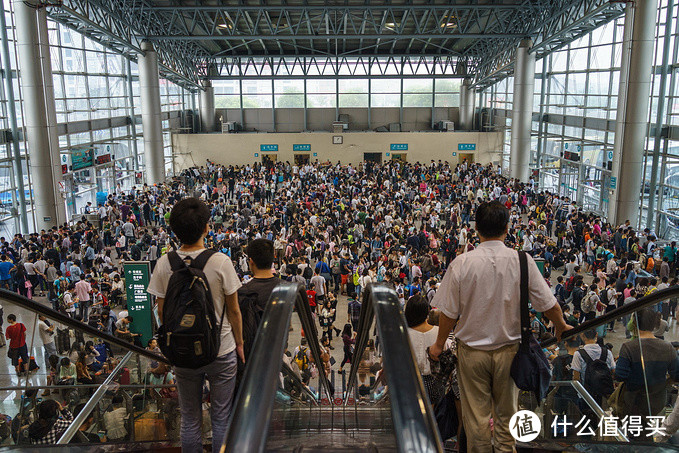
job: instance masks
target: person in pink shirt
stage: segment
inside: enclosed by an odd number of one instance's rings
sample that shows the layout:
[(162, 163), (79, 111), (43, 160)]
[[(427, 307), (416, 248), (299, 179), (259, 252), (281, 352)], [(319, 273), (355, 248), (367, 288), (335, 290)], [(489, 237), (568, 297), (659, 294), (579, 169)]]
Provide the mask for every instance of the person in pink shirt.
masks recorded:
[(83, 322), (88, 322), (88, 317), (89, 307), (91, 303), (91, 299), (90, 296), (92, 292), (92, 288), (90, 283), (86, 279), (82, 279), (75, 284), (75, 293), (79, 300), (79, 304), (80, 314)]

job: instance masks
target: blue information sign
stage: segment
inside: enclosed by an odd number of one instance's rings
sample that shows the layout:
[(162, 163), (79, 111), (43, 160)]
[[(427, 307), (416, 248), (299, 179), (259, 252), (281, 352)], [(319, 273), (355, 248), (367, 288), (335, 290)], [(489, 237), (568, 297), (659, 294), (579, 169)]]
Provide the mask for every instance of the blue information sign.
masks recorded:
[(314, 157), (317, 157), (317, 153), (315, 151), (313, 154)]
[(393, 151), (407, 151), (408, 149), (408, 144), (391, 144), (390, 146), (390, 150)]
[(271, 151), (278, 151), (278, 145), (276, 144), (261, 144), (260, 147), (260, 151), (264, 152)]
[(293, 144), (293, 151), (311, 151), (311, 145), (309, 144)]
[(615, 190), (617, 187), (617, 177), (611, 176), (610, 181), (610, 189)]
[(254, 157), (259, 157), (259, 153), (254, 153)]
[(458, 145), (458, 151), (475, 151), (476, 149), (476, 144), (471, 144), (461, 143), (459, 144)]

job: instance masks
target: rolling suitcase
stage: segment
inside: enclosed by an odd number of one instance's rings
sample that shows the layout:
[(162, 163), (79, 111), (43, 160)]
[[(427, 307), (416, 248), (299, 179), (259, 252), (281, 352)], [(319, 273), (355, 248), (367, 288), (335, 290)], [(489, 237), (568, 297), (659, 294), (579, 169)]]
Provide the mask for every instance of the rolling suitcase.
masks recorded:
[(70, 344), (70, 333), (68, 328), (63, 329), (57, 328), (56, 345), (58, 352), (62, 354), (69, 350), (71, 345)]

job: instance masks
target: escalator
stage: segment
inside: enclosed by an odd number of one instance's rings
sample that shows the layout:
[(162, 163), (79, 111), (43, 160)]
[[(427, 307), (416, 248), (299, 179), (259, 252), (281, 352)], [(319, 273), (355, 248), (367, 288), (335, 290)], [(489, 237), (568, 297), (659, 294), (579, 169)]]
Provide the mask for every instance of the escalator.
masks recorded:
[[(293, 399), (279, 382), (290, 370), (281, 366), (279, 358), (283, 356), (293, 308), (297, 308), (315, 363), (320, 361), (315, 345), (318, 335), (302, 288), (286, 284), (277, 289), (268, 308), (247, 369), (244, 386), (237, 397), (232, 424), (224, 446), (226, 452), (250, 451), (254, 452), (277, 451), (311, 452), (370, 451), (429, 452), (456, 451), (450, 442), (442, 443), (411, 351), (404, 319), (394, 291), (382, 285), (372, 285), (364, 296), (354, 355), (360, 358), (368, 343), (374, 318), (377, 324), (372, 336), (378, 338), (385, 379), (372, 385), (369, 394), (357, 392), (359, 360), (355, 360), (347, 378), (330, 398), (327, 377), (322, 373), (305, 385), (311, 395)], [(679, 296), (677, 287), (659, 291), (582, 324), (565, 335), (558, 349), (556, 339), (543, 341), (542, 345), (552, 361), (558, 356), (573, 353), (585, 343), (599, 342), (610, 349), (616, 361), (636, 342), (639, 354), (631, 369), (639, 374), (633, 379), (628, 375), (623, 380), (639, 398), (635, 407), (618, 406), (614, 411), (606, 397), (593, 397), (581, 382), (563, 378), (563, 373), (554, 371), (547, 399), (539, 404), (530, 393), (520, 392), (519, 410), (532, 410), (542, 422), (536, 438), (529, 442), (517, 442), (517, 452), (559, 451), (564, 452), (662, 452), (679, 451), (672, 443), (643, 435), (651, 428), (644, 426), (641, 433), (636, 432), (638, 413), (667, 416), (676, 404), (679, 367), (676, 376), (656, 376), (648, 365), (658, 342), (650, 338), (638, 338), (649, 336), (640, 327), (641, 311), (650, 307), (670, 320), (664, 332), (665, 350), (670, 342), (679, 341), (679, 327), (672, 312)], [(581, 427), (574, 426), (582, 420), (590, 424), (594, 432), (579, 432)], [(566, 420), (573, 425), (561, 428)]]
[[(317, 373), (301, 376), (286, 351), (292, 351), (290, 331), (293, 312), (297, 312), (312, 363), (322, 364), (319, 334), (303, 286), (285, 283), (276, 288), (266, 309), (233, 409), (233, 417), (223, 449), (227, 452), (343, 452), (431, 452), (456, 451), (441, 439), (411, 350), (405, 321), (395, 293), (384, 285), (374, 284), (364, 292), (353, 363), (347, 375), (326, 374), (323, 366), (316, 367)], [(16, 376), (7, 358), (0, 374), (0, 449), (35, 448), (19, 435), (21, 425), (34, 419), (37, 405), (46, 399), (57, 399), (72, 411), (81, 410), (57, 444), (84, 451), (94, 447), (113, 450), (178, 450), (180, 421), (175, 386), (149, 376), (148, 370), (165, 361), (163, 357), (74, 320), (39, 303), (7, 291), (0, 291), (4, 316), (14, 312), (28, 328), (27, 342), (30, 353), (37, 357), (43, 353), (36, 327), (38, 314), (46, 317), (56, 328), (69, 333), (69, 341), (91, 341), (116, 359), (106, 361), (94, 384), (56, 385), (47, 383), (48, 375), (44, 362), (38, 359), (41, 368), (25, 376)], [(658, 360), (658, 343), (646, 333), (642, 311), (650, 307), (669, 319), (667, 329), (655, 332), (668, 344), (679, 340), (679, 326), (671, 312), (676, 308), (679, 288), (660, 290), (568, 331), (557, 351), (555, 339), (543, 341), (542, 346), (556, 358), (564, 353), (563, 343), (576, 338), (609, 344), (617, 363), (634, 346), (637, 356), (631, 369), (637, 376), (626, 376), (626, 385), (636, 397), (634, 404), (615, 413), (605, 397), (593, 397), (581, 383), (572, 381), (555, 370), (547, 399), (539, 405), (531, 394), (520, 393), (519, 408), (533, 411), (542, 422), (537, 439), (517, 443), (517, 451), (609, 452), (666, 452), (679, 450), (675, 445), (635, 432), (629, 418), (639, 413), (666, 416), (677, 403), (679, 368), (660, 375), (652, 363)], [(596, 429), (612, 417), (628, 417), (627, 426), (620, 423), (606, 432), (579, 436), (574, 427), (560, 425), (565, 416), (573, 423), (585, 419)], [(367, 379), (359, 363), (371, 340), (378, 340), (380, 370), (376, 380)], [(126, 433), (120, 438), (108, 438), (107, 418), (117, 409)], [(211, 439), (209, 417), (204, 417), (204, 439)], [(209, 414), (209, 399), (205, 394), (204, 413)], [(59, 350), (59, 357), (68, 356), (68, 350)], [(628, 328), (633, 338), (625, 339)], [(613, 332), (607, 328), (613, 322)]]
[(359, 370), (359, 360), (353, 360), (350, 372), (342, 387), (333, 389), (323, 367), (317, 367), (318, 375), (306, 384), (313, 397), (292, 391), (301, 397), (291, 397), (285, 382), (290, 367), (280, 366), (286, 347), (293, 308), (297, 311), (307, 339), (313, 363), (322, 363), (318, 335), (303, 285), (283, 283), (274, 292), (266, 309), (235, 404), (233, 417), (224, 447), (226, 452), (281, 452), (285, 451), (304, 452), (322, 451), (327, 452), (439, 452), (443, 451), (431, 409), (410, 348), (407, 331), (396, 294), (383, 285), (372, 285), (364, 294), (354, 356), (361, 358), (370, 337), (373, 318), (377, 319), (376, 329), (381, 347), (384, 382), (374, 383), (368, 392), (364, 391), (359, 395), (356, 383)]

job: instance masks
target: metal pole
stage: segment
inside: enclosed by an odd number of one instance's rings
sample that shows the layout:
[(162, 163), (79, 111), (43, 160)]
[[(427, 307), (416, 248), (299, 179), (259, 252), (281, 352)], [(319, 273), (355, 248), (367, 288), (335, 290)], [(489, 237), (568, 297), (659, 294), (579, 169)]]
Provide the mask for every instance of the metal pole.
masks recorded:
[(531, 136), (535, 70), (535, 54), (529, 52), (532, 45), (531, 40), (523, 40), (517, 49), (514, 79), (514, 90), (512, 116), (511, 143), (510, 152), (510, 177), (518, 179), (523, 182), (527, 182), (530, 174), (529, 164), (530, 160)]
[(24, 120), (27, 145), (27, 150), (30, 155), (29, 163), (33, 179), (40, 182), (41, 186), (39, 190), (34, 190), (34, 209), (36, 229), (48, 229), (59, 222), (56, 195), (58, 191), (54, 178), (50, 148), (49, 128), (46, 107), (46, 99), (38, 38), (38, 32), (37, 15), (35, 7), (22, 0), (14, 0), (13, 7), (16, 20), (16, 44), (20, 69), (20, 79), (23, 92)]
[(23, 173), (18, 123), (16, 112), (17, 105), (15, 101), (12, 79), (12, 71), (7, 32), (6, 18), (4, 12), (4, 2), (2, 2), (3, 8), (2, 14), (0, 14), (0, 29), (1, 57), (3, 65), (4, 75), (3, 79), (5, 91), (7, 99), (7, 108), (9, 123), (11, 130), (11, 144), (13, 161), (13, 169), (18, 199), (18, 212), (20, 223), (22, 233), (29, 233), (29, 230), (25, 192), (23, 181)]
[(307, 131), (308, 130), (308, 126), (307, 97), (307, 80), (303, 78), (303, 131)]
[(144, 171), (147, 183), (151, 184), (163, 182), (165, 178), (164, 149), (161, 115), (161, 107), (158, 66), (158, 59), (157, 54), (150, 42), (143, 42), (141, 47), (143, 53), (139, 55), (138, 60), (142, 114), (142, 123), (143, 129), (145, 162)]
[(616, 132), (616, 142), (621, 141), (618, 171), (619, 173), (614, 223), (619, 224), (629, 219), (632, 225), (638, 225), (640, 202), (640, 192), (646, 134), (648, 126), (648, 106), (651, 81), (653, 50), (655, 39), (657, 0), (648, 0), (644, 2), (627, 3), (627, 9), (634, 9), (633, 22), (629, 23), (626, 17), (625, 30), (632, 28), (632, 37), (630, 45), (629, 64), (630, 69), (628, 77), (625, 113), (622, 122), (623, 132), (620, 137)]
[(209, 80), (206, 80), (199, 94), (200, 100), (200, 115), (202, 130), (205, 133), (210, 133), (215, 131), (215, 107), (214, 88)]
[[(668, 62), (671, 51), (670, 46), (672, 34), (671, 30), (673, 14), (674, 0), (668, 0), (663, 47), (663, 54), (657, 107), (654, 140), (654, 147), (652, 159), (652, 165), (647, 216), (646, 222), (649, 229), (653, 230), (656, 225), (654, 214), (655, 208), (655, 198), (656, 188), (658, 184), (657, 175), (659, 167), (662, 127), (665, 111), (665, 102), (666, 86), (668, 67)], [(656, 234), (658, 233), (656, 228)]]
[[(127, 83), (129, 107), (130, 131), (132, 138), (132, 147), (134, 159), (133, 166), (135, 172), (139, 172), (139, 158), (137, 141), (136, 122), (136, 116), (134, 110), (134, 101), (132, 77), (131, 64), (130, 60), (126, 58), (127, 74)], [(113, 181), (116, 183), (114, 187), (117, 187), (117, 181)]]
[(240, 110), (240, 114), (241, 126), (242, 130), (245, 130), (244, 118), (243, 97), (243, 88), (242, 79), (243, 78), (239, 79), (239, 90)]

